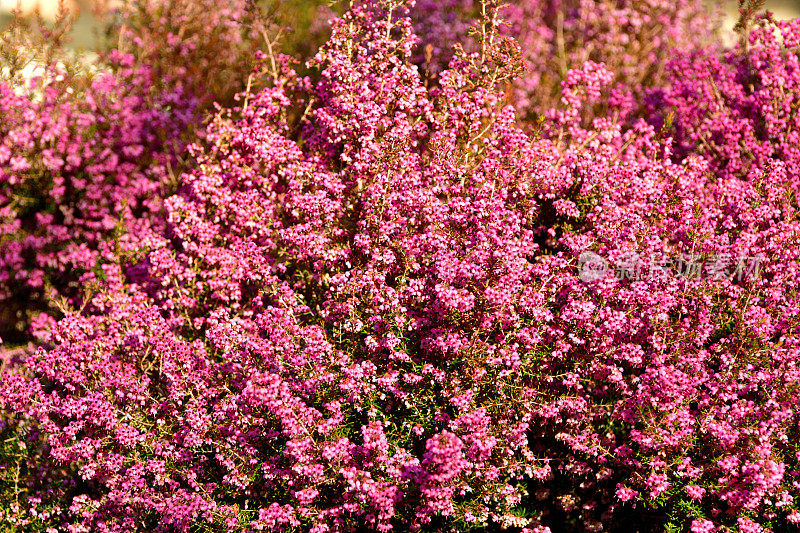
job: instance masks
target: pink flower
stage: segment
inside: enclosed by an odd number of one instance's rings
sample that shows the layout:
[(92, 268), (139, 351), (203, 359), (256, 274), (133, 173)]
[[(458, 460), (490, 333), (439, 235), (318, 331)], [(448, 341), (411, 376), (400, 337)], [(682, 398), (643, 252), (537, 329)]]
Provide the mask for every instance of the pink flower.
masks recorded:
[(707, 520), (693, 520), (691, 524), (691, 533), (712, 533), (717, 530), (712, 521)]
[(635, 490), (626, 487), (618, 483), (616, 490), (616, 496), (619, 501), (623, 502), (627, 502), (632, 500), (638, 496), (639, 492)]

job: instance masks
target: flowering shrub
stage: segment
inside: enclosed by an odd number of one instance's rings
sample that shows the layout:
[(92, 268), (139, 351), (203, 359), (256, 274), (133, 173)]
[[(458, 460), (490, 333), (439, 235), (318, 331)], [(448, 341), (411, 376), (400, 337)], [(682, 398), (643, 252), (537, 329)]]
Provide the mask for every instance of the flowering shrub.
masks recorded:
[(253, 59), (255, 52), (263, 47), (268, 36), (267, 15), (254, 0), (225, 0), (221, 2), (208, 0), (125, 0), (116, 7), (107, 9), (107, 29), (113, 48), (132, 55), (137, 63), (151, 69), (158, 84), (191, 95), (207, 107), (214, 103), (231, 104), (236, 93), (244, 90), (255, 63)]
[(21, 18), (3, 34), (3, 79), (0, 83), (0, 225), (0, 338), (12, 345), (28, 342), (31, 317), (42, 311), (57, 313), (52, 301), (65, 296), (80, 305), (79, 275), (96, 267), (101, 256), (115, 251), (107, 242), (111, 238), (130, 240), (151, 223), (160, 224), (161, 201), (180, 173), (187, 139), (196, 130), (202, 131), (203, 112), (217, 100), (233, 102), (234, 93), (244, 89), (255, 64), (251, 56), (267, 36), (266, 19), (249, 0), (223, 3), (141, 1), (121, 3), (107, 29), (116, 40), (114, 49), (104, 50), (89, 69), (63, 48), (71, 27), (65, 11), (52, 27), (41, 26), (37, 31), (44, 36), (36, 41), (37, 29), (26, 28)]
[[(151, 93), (154, 72), (146, 68), (134, 66), (132, 56), (113, 52), (107, 58), (113, 68), (109, 71), (90, 72), (68, 61), (64, 51), (44, 49), (41, 55), (32, 54), (21, 64), (9, 65), (6, 81), (0, 81), (0, 112), (3, 118), (0, 128), (0, 299), (3, 303), (1, 335), (7, 342), (24, 341), (30, 313), (48, 309), (48, 291), (55, 288), (63, 295), (75, 295), (76, 273), (97, 267), (101, 244), (121, 226), (134, 228), (150, 221), (143, 214), (159, 209), (159, 195), (180, 150), (180, 136), (193, 117), (194, 102), (179, 92)], [(28, 77), (19, 77), (20, 67), (27, 67)]]
[[(778, 24), (781, 40), (765, 18), (746, 43), (721, 60), (694, 50), (677, 59), (659, 96), (674, 113), (670, 122), (585, 118), (609, 105), (605, 90), (619, 75), (593, 60), (565, 73), (559, 103), (538, 127), (520, 126), (504, 91), (523, 68), (520, 46), (499, 34), (496, 13), (486, 3), (478, 16), (475, 47), (457, 51), (434, 85), (417, 66), (419, 45), (406, 3), (387, 0), (356, 5), (334, 23), (331, 37), (312, 61), (313, 75), (302, 75), (286, 55), (258, 54), (272, 76), (268, 87), (246, 93), (239, 108), (220, 112), (192, 149), (191, 169), (177, 177), (178, 192), (164, 201), (164, 223), (139, 224), (130, 237), (98, 242), (100, 252), (80, 282), (97, 289), (59, 321), (44, 317), (34, 323), (43, 346), (0, 383), (0, 508), (17, 528), (76, 531), (440, 531), (499, 528), (543, 533), (550, 530), (786, 531), (800, 522), (798, 503), (798, 283), (800, 234), (793, 149), (797, 22)], [(586, 254), (614, 268), (586, 271)], [(748, 269), (739, 258), (764, 256), (760, 269)], [(705, 120), (709, 110), (728, 126)]]
[(757, 19), (739, 47), (722, 56), (698, 53), (685, 53), (670, 64), (671, 88), (662, 102), (673, 114), (676, 131), (683, 152), (698, 151), (704, 153), (722, 178), (760, 179), (760, 175), (786, 172), (789, 180), (800, 174), (800, 156), (797, 149), (800, 122), (795, 109), (799, 102), (800, 72), (797, 49), (800, 39), (800, 24), (799, 20), (775, 21), (767, 16)]
[[(619, 0), (525, 0), (501, 5), (496, 22), (501, 25), (500, 30), (518, 40), (524, 56), (527, 72), (516, 80), (511, 96), (522, 119), (533, 121), (559, 103), (561, 84), (570, 69), (579, 68), (587, 61), (603, 62), (615, 77), (607, 89), (616, 89), (616, 98), (612, 103), (619, 109), (641, 106), (648, 89), (663, 87), (667, 81), (666, 66), (676, 50), (689, 51), (711, 45), (719, 14), (709, 12), (703, 3), (685, 0), (672, 1), (656, 0), (633, 1)], [(471, 0), (418, 0), (415, 11), (416, 27), (427, 45), (428, 67), (435, 74), (449, 59), (454, 43), (464, 43), (472, 20), (481, 12), (481, 3)], [(475, 49), (475, 42), (466, 42), (467, 49)], [(588, 109), (583, 113), (591, 116)]]

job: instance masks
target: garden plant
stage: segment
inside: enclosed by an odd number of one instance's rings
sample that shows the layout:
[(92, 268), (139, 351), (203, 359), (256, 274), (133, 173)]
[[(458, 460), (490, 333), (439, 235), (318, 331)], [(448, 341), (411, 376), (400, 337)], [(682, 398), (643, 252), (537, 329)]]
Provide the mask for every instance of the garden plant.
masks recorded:
[(0, 41), (0, 521), (0, 531), (82, 532), (468, 532), (791, 532), (800, 526), (800, 20), (778, 21), (754, 1), (741, 1), (735, 40), (725, 39), (717, 11), (695, 2), (651, 0), (524, 0), (507, 6), (491, 0), (366, 0), (344, 4), (269, 4), (240, 0), (176, 2), (140, 0), (106, 15), (105, 44), (96, 56), (77, 58), (63, 44), (69, 27), (66, 15), (54, 26), (28, 27), (18, 19)]

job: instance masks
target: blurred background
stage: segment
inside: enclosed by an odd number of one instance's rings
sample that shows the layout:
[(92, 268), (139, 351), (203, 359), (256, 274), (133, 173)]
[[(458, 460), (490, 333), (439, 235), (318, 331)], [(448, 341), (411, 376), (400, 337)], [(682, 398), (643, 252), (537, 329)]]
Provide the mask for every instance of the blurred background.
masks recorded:
[[(93, 9), (98, 3), (94, 0), (65, 0), (64, 4), (72, 13), (76, 13), (78, 17), (75, 25), (72, 46), (79, 48), (91, 48), (96, 41), (96, 30), (99, 26), (97, 19), (93, 14)], [(0, 28), (4, 27), (12, 20), (11, 13), (18, 6), (24, 14), (29, 15), (38, 9), (42, 16), (47, 20), (54, 20), (58, 11), (58, 0), (0, 0)]]
[[(91, 48), (96, 39), (97, 20), (93, 14), (93, 7), (98, 4), (98, 0), (65, 0), (66, 7), (79, 15), (74, 30), (74, 39), (71, 45), (77, 48)], [(19, 6), (24, 14), (32, 14), (37, 8), (46, 19), (51, 19), (55, 17), (58, 7), (58, 0), (0, 0), (0, 28), (5, 27), (11, 20), (11, 11)], [(800, 0), (766, 0), (765, 7), (781, 19), (796, 17), (800, 16)], [(725, 8), (728, 15), (728, 24), (731, 28), (738, 18), (737, 9), (737, 0), (720, 0), (725, 4)], [(100, 0), (100, 4), (113, 4), (113, 0)], [(710, 4), (717, 3), (713, 0), (708, 0)]]

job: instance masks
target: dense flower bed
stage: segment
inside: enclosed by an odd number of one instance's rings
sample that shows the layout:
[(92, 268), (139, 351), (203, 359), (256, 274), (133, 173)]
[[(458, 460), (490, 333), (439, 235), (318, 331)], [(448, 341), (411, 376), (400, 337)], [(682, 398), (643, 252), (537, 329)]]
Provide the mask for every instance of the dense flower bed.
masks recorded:
[[(32, 322), (38, 349), (5, 369), (0, 391), (0, 517), (9, 527), (37, 531), (467, 531), (790, 531), (799, 524), (800, 336), (797, 114), (800, 107), (800, 21), (777, 22), (743, 5), (742, 43), (728, 50), (691, 36), (712, 20), (689, 3), (648, 2), (686, 23), (675, 30), (667, 16), (647, 18), (598, 2), (595, 15), (557, 22), (608, 54), (643, 46), (643, 36), (670, 27), (653, 46), (658, 75), (571, 51), (569, 70), (530, 72), (532, 48), (519, 45), (499, 19), (509, 9), (491, 4), (448, 4), (447, 26), (435, 37), (473, 33), (445, 64), (425, 33), (436, 19), (403, 2), (375, 0), (357, 4), (332, 23), (332, 35), (305, 67), (269, 46), (254, 55), (261, 88), (243, 92), (236, 107), (219, 110), (185, 153), (140, 141), (143, 126), (189, 132), (200, 126), (192, 112), (138, 123), (128, 117), (142, 100), (108, 99), (117, 115), (55, 105), (57, 93), (38, 99), (8, 89), (3, 115), (27, 124), (27, 156), (7, 155), (2, 194), (18, 194), (35, 161), (55, 185), (75, 188), (81, 177), (51, 159), (74, 152), (66, 140), (52, 156), (34, 119), (79, 125), (89, 154), (130, 155), (132, 168), (100, 171), (77, 200), (51, 193), (60, 210), (104, 208), (91, 235), (63, 225), (63, 240), (38, 244), (25, 256), (58, 271), (78, 248), (90, 254), (75, 277), (86, 292)], [(184, 161), (169, 195), (160, 180), (171, 156)], [(93, 104), (95, 90), (109, 92), (116, 77), (99, 77), (76, 102)], [(8, 211), (9, 236), (27, 229), (19, 212)], [(543, 75), (563, 77), (557, 102), (551, 83), (523, 81)], [(56, 226), (44, 208), (26, 210), (45, 229)], [(158, 96), (189, 93), (181, 83), (159, 84)], [(37, 272), (8, 265), (30, 288)], [(142, 208), (120, 208), (121, 197), (140, 198)], [(117, 147), (136, 132), (137, 153)], [(603, 41), (587, 27), (615, 27)], [(156, 98), (141, 113), (162, 110)], [(548, 107), (531, 118), (529, 105)], [(27, 296), (7, 295), (25, 308)], [(127, 72), (140, 73), (141, 55)]]

